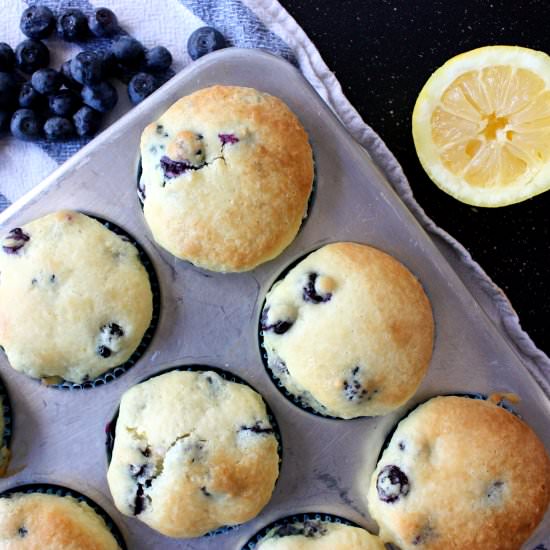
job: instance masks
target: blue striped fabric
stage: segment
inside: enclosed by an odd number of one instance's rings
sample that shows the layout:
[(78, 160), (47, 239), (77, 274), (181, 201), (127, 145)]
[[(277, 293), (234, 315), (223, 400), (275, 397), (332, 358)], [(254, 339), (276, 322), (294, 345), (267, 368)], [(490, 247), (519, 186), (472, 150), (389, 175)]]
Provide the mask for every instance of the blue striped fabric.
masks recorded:
[[(297, 65), (296, 57), (292, 51), (282, 39), (267, 28), (252, 11), (238, 0), (179, 0), (181, 4), (207, 25), (215, 27), (221, 31), (231, 45), (248, 48), (262, 48), (281, 56)], [(41, 140), (36, 144), (59, 165), (76, 153), (90, 139), (74, 139), (67, 142), (59, 143)], [(34, 5), (38, 4), (47, 6), (56, 14), (70, 7), (81, 9), (85, 14), (90, 15), (98, 4), (94, 5), (88, 0), (26, 0), (27, 5)], [(84, 43), (76, 45), (82, 49), (97, 51), (104, 51), (111, 46), (112, 39), (92, 38)], [(0, 211), (4, 210), (10, 202), (5, 195), (9, 188), (1, 187), (4, 194), (0, 194)], [(159, 10), (164, 6), (167, 11), (166, 18), (171, 17), (167, 9), (175, 7), (169, 2), (158, 2)], [(123, 92), (123, 88), (119, 87), (119, 93)], [(35, 185), (40, 181), (30, 182)], [(112, 8), (116, 13), (116, 5)], [(144, 19), (143, 24), (148, 24)], [(124, 21), (120, 22), (124, 27)]]

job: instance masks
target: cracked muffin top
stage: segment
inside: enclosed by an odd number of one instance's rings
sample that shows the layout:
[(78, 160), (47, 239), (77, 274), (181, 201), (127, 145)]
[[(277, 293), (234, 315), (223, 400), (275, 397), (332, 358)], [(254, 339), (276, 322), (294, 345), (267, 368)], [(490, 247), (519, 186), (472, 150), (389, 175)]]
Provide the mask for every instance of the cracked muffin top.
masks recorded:
[(136, 517), (164, 535), (181, 538), (197, 537), (220, 527), (239, 524), (254, 518), (270, 499), (279, 471), (278, 444), (261, 396), (246, 385), (227, 381), (212, 371), (173, 371), (155, 377), (133, 387), (123, 395), (117, 421), (111, 462), (108, 471), (108, 482), (116, 506), (124, 514)]
[(462, 397), (437, 397), (420, 406), (399, 423), (371, 478), (368, 496), (369, 511), (380, 527), (380, 536), (384, 541), (396, 544), (402, 549), (440, 550), (452, 548), (474, 550), (517, 550), (525, 542), (541, 520), (550, 501), (550, 461), (542, 443), (531, 429), (516, 416), (491, 402)]
[(379, 538), (360, 528), (342, 524), (315, 520), (309, 520), (301, 522), (291, 523), (276, 527), (267, 534), (256, 546), (256, 550), (385, 550), (384, 544)]
[(33, 493), (29, 494), (18, 493), (0, 499), (0, 547), (12, 550), (118, 550), (119, 546), (103, 519), (87, 504), (72, 497)]
[(275, 284), (267, 296), (260, 321), (269, 367), (285, 388), (303, 404), (322, 414), (343, 418), (384, 415), (405, 403), (415, 392), (428, 368), (433, 346), (433, 321), (430, 303), (418, 280), (400, 263), (389, 255), (369, 246), (348, 242), (327, 245), (312, 253), (299, 263), (280, 281)]
[(280, 99), (250, 88), (215, 86), (200, 90), (179, 100), (144, 130), (141, 140), (142, 174), (139, 188), (146, 220), (157, 243), (175, 256), (207, 269), (225, 272), (247, 271), (279, 255), (294, 239), (305, 215), (313, 180), (313, 160), (307, 134), (296, 117)]
[(140, 260), (135, 246), (86, 215), (70, 211), (61, 211), (46, 216), (11, 231), (3, 238), (0, 253), (0, 341), (13, 368), (30, 376), (54, 383), (63, 380), (78, 383), (95, 378), (108, 370), (125, 362), (139, 345), (152, 317), (152, 294), (148, 275)]

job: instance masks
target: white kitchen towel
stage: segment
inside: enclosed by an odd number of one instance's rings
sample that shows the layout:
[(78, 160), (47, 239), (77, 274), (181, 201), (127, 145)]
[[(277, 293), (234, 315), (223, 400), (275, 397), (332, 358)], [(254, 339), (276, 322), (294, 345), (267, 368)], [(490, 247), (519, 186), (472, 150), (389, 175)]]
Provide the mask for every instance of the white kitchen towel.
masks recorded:
[[(96, 7), (106, 5), (115, 11), (124, 30), (148, 46), (165, 45), (174, 55), (173, 69), (177, 71), (191, 62), (186, 51), (187, 38), (193, 30), (206, 24), (218, 28), (233, 46), (265, 49), (283, 57), (298, 67), (320, 95), (327, 102), (358, 142), (365, 147), (398, 193), (433, 239), (496, 326), (515, 348), (527, 367), (546, 392), (550, 396), (550, 359), (536, 347), (520, 326), (518, 318), (503, 292), (495, 286), (482, 269), (459, 243), (432, 222), (414, 199), (408, 182), (398, 162), (379, 137), (362, 119), (345, 97), (335, 76), (326, 66), (314, 45), (290, 15), (274, 0), (138, 0), (0, 0), (2, 15), (0, 19), (0, 40), (15, 45), (24, 38), (17, 27), (21, 13), (26, 6), (37, 3), (47, 5), (57, 12), (67, 7), (78, 7), (88, 14)], [(75, 140), (66, 144), (26, 143), (8, 137), (0, 139), (0, 211), (38, 183), (84, 144), (84, 140)], [(108, 39), (95, 39), (85, 44), (70, 45), (55, 39), (46, 41), (52, 52), (53, 66), (57, 67), (82, 47), (101, 51), (109, 46)], [(124, 86), (119, 85), (119, 104), (106, 119), (107, 123), (119, 117), (131, 108)]]

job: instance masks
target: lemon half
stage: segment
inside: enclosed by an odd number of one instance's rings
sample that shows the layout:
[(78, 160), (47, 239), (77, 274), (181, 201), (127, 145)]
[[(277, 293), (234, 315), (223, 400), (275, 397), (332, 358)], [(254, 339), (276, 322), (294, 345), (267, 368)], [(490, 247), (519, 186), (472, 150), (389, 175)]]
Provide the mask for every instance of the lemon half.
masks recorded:
[(550, 189), (550, 57), (544, 53), (527, 48), (511, 46), (487, 46), (467, 52), (450, 59), (431, 76), (418, 96), (413, 113), (412, 124), (414, 142), (419, 159), (431, 179), (443, 190), (462, 202), (477, 206), (496, 207), (519, 202)]

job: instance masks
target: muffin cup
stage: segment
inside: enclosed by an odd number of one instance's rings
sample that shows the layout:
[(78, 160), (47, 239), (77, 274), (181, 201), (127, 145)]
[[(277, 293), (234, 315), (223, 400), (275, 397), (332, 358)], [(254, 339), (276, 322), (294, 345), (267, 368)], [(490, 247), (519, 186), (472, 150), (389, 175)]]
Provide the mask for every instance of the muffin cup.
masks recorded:
[(258, 544), (273, 534), (276, 530), (283, 529), (288, 526), (296, 524), (305, 526), (309, 524), (319, 523), (332, 523), (345, 525), (353, 527), (362, 527), (357, 524), (345, 518), (333, 514), (319, 513), (302, 513), (281, 518), (269, 524), (264, 527), (254, 535), (242, 546), (241, 550), (252, 550), (256, 548)]
[(13, 427), (13, 411), (7, 390), (7, 389), (0, 378), (0, 397), (2, 404), (2, 411), (4, 423), (4, 430), (2, 436), (2, 443), (0, 447), (6, 448), (8, 452), (8, 456), (6, 464), (5, 463), (4, 468), (0, 462), (0, 477), (5, 475), (8, 466), (11, 453), (11, 449), (10, 449)]
[(143, 247), (128, 233), (114, 223), (94, 215), (86, 214), (90, 218), (94, 219), (111, 231), (136, 247), (140, 261), (147, 272), (151, 288), (153, 299), (153, 303), (151, 323), (145, 332), (140, 343), (127, 361), (122, 364), (108, 370), (96, 378), (79, 383), (63, 380), (58, 383), (48, 384), (49, 387), (65, 390), (78, 390), (95, 388), (101, 386), (118, 378), (134, 366), (143, 355), (147, 349), (153, 338), (159, 321), (161, 300), (160, 291), (160, 286), (158, 278), (152, 262)]
[(121, 550), (128, 550), (124, 539), (121, 532), (116, 524), (103, 508), (96, 503), (89, 497), (73, 489), (54, 484), (40, 483), (32, 483), (12, 487), (0, 493), (0, 498), (9, 498), (16, 494), (32, 494), (36, 493), (40, 494), (53, 495), (63, 497), (70, 496), (81, 502), (85, 503), (89, 506), (104, 520), (107, 527), (115, 539)]
[[(282, 439), (278, 423), (269, 405), (264, 399), (262, 394), (251, 385), (240, 377), (229, 371), (216, 367), (204, 365), (183, 365), (166, 368), (143, 379), (138, 384), (145, 382), (151, 379), (173, 371), (192, 372), (210, 371), (214, 372), (227, 381), (244, 385), (252, 389), (261, 397), (266, 409), (267, 415), (270, 423), (273, 429), (273, 433), (277, 441), (277, 450), (279, 458), (279, 477), (283, 455), (283, 450)], [(106, 444), (107, 465), (110, 465), (116, 434), (116, 428), (119, 412), (119, 406), (118, 406), (110, 422), (105, 426)], [(216, 536), (239, 528), (241, 524), (235, 525), (223, 526), (204, 534), (200, 538)]]

